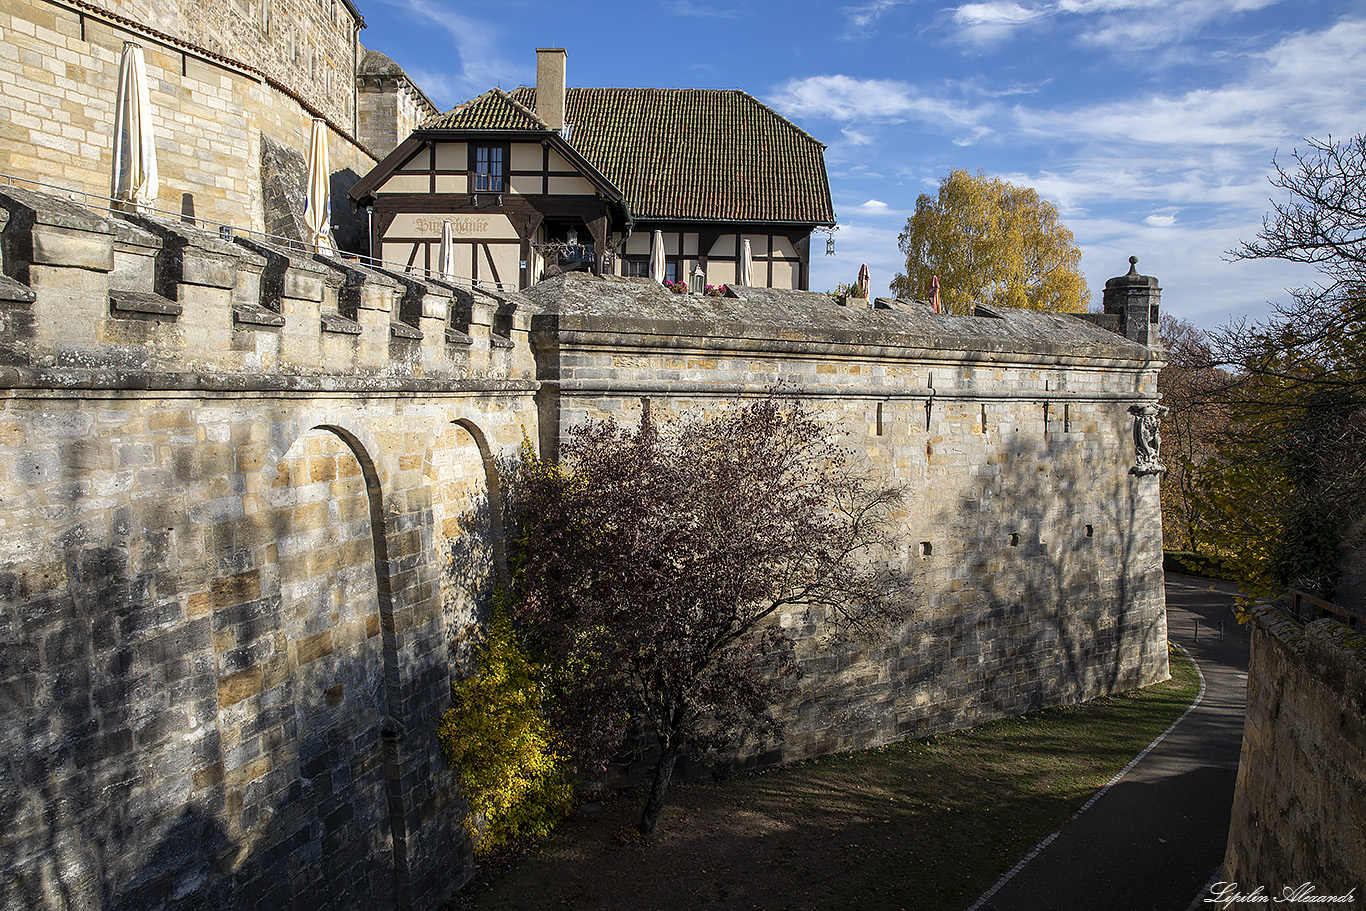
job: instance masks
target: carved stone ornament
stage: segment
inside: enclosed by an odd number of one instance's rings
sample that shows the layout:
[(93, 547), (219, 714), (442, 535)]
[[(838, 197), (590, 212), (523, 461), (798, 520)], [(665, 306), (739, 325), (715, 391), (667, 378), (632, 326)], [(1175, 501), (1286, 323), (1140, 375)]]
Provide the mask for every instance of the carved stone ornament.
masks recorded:
[(1156, 403), (1130, 406), (1129, 411), (1134, 417), (1133, 433), (1136, 451), (1136, 463), (1130, 472), (1139, 475), (1157, 474), (1166, 470), (1160, 461), (1160, 421), (1171, 410)]

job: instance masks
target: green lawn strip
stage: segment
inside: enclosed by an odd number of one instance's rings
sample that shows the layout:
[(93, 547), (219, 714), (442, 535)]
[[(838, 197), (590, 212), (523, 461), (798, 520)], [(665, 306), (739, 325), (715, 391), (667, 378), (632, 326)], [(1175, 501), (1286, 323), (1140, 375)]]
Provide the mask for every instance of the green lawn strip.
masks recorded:
[(577, 815), (475, 893), (459, 897), (460, 908), (626, 908), (693, 909), (699, 907), (760, 908), (963, 909), (1041, 839), (1054, 830), (1187, 708), (1199, 687), (1195, 670), (1185, 655), (1172, 650), (1172, 680), (1139, 691), (984, 724), (973, 729), (861, 751), (817, 758), (720, 783), (676, 785), (656, 836), (646, 845), (628, 836), (639, 812), (640, 794), (626, 793), (603, 802), (601, 813)]

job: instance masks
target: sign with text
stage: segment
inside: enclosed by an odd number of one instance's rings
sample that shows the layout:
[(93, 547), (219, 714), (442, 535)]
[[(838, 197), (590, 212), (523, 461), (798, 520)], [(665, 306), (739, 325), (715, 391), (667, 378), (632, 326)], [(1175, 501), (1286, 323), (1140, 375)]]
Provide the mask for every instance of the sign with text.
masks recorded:
[(506, 216), (496, 215), (402, 213), (397, 215), (385, 234), (385, 238), (429, 238), (440, 241), (444, 221), (450, 221), (454, 239), (458, 241), (518, 239), (516, 230)]

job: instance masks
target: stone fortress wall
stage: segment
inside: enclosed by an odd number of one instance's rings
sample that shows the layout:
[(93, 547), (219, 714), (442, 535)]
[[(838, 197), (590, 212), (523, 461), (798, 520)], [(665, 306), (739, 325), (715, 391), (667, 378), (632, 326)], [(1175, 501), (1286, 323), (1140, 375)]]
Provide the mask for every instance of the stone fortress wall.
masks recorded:
[(495, 456), (515, 450), (536, 425), (527, 317), (496, 297), (411, 282), (151, 218), (112, 220), (68, 201), (15, 190), (0, 193), (0, 676), (4, 720), (0, 764), (0, 908), (131, 908), (433, 907), (469, 874), (470, 853), (455, 779), (435, 742), (435, 720), (449, 703), (449, 642), (467, 628), (494, 575)]
[[(675, 295), (650, 284), (570, 274), (540, 283), (523, 293), (535, 302), (532, 337), (540, 370), (541, 446), (549, 452), (576, 423), (609, 416), (638, 418), (646, 401), (654, 417), (713, 409), (780, 384), (799, 391), (876, 479), (909, 492), (900, 516), (900, 563), (913, 577), (916, 602), (884, 641), (832, 643), (823, 616), (793, 609), (780, 619), (796, 638), (799, 680), (777, 712), (787, 725), (782, 741), (746, 743), (739, 764), (768, 764), (942, 731), (1155, 682), (1168, 676), (1157, 475), (1134, 474), (1131, 404), (1154, 398), (1158, 352), (1073, 317), (1020, 310), (968, 317), (940, 316), (921, 305), (882, 300), (876, 309), (837, 306), (820, 294), (740, 287), (738, 307)], [(1137, 275), (1111, 281), (1110, 295), (1140, 287), (1143, 319), (1156, 309), (1155, 282)]]
[[(313, 117), (323, 117), (329, 128), (333, 221), (340, 243), (357, 250), (365, 237), (363, 213), (351, 212), (345, 191), (394, 146), (393, 131), (436, 110), (400, 71), (366, 88), (364, 121), (358, 103), (357, 70), (366, 52), (357, 39), (362, 20), (347, 0), (17, 0), (0, 8), (0, 88), (7, 102), (0, 107), (0, 174), (104, 197), (110, 193), (112, 130), (120, 56), (125, 40), (142, 45), (148, 67), (160, 181), (157, 209), (241, 228), (297, 236), (302, 211), (303, 183)], [(379, 126), (392, 108), (388, 130)]]
[[(882, 476), (910, 485), (903, 557), (918, 579), (918, 599), (884, 643), (828, 647), (816, 619), (790, 614), (805, 675), (786, 706), (787, 740), (745, 745), (734, 759), (747, 766), (920, 734), (1162, 679), (1166, 669), (1157, 476), (1134, 474), (1129, 406), (1153, 400), (1160, 351), (1072, 317), (1048, 314), (949, 317), (895, 303), (843, 309), (821, 295), (744, 289), (745, 300), (678, 298), (643, 280), (565, 276), (514, 296), (462, 290), (216, 234), (155, 216), (107, 217), (62, 198), (0, 190), (0, 619), (0, 907), (435, 907), (472, 869), (458, 788), (435, 743), (435, 725), (502, 560), (501, 469), (527, 436), (552, 453), (564, 428), (587, 416), (638, 414), (644, 397), (664, 411), (721, 407), (783, 378), (796, 382)], [(1113, 329), (1141, 305), (1144, 331), (1156, 323), (1156, 283), (1133, 274), (1115, 288)]]

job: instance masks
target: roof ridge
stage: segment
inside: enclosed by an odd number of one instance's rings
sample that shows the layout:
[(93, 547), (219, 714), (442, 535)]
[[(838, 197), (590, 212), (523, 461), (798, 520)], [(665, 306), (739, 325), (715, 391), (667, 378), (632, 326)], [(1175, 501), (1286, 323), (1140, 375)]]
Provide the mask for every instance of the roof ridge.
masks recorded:
[[(797, 125), (777, 110), (746, 90), (737, 87), (717, 88), (693, 87), (652, 87), (610, 86), (566, 86), (566, 92), (575, 91), (642, 91), (665, 92), (706, 92), (729, 93), (745, 97), (789, 127), (805, 139), (817, 144), (824, 150), (829, 146)], [(535, 90), (536, 86), (519, 86), (519, 89)]]
[(511, 104), (514, 108), (532, 118), (543, 126), (547, 131), (552, 129), (546, 121), (539, 117), (536, 111), (519, 102), (509, 93), (504, 91), (500, 88), (495, 88), (496, 91)]
[(457, 118), (461, 113), (471, 109), (490, 98), (504, 102), (516, 112), (530, 119), (542, 129), (552, 131), (548, 124), (538, 116), (536, 112), (512, 98), (510, 94), (499, 87), (495, 87), (473, 98), (454, 107), (448, 111), (435, 115), (422, 123), (422, 129), (438, 128), (433, 125), (438, 121)]
[(822, 150), (829, 148), (826, 144), (815, 137), (797, 125), (784, 115), (755, 96), (741, 89), (733, 90), (747, 97), (760, 107), (772, 114), (800, 135), (819, 145)]

